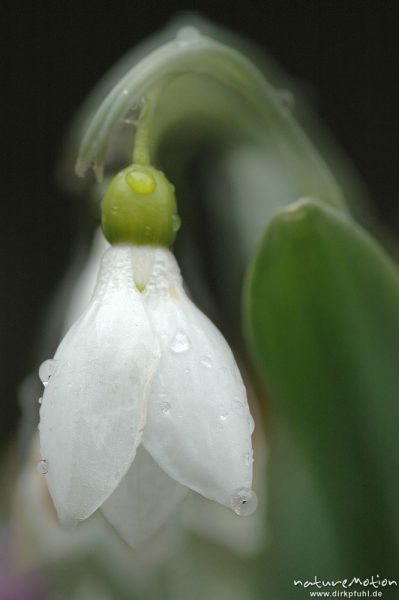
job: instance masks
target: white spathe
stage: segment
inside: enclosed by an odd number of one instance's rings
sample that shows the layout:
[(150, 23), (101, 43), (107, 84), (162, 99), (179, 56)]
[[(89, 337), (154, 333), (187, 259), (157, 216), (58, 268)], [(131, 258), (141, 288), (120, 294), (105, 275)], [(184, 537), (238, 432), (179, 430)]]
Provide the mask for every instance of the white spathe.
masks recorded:
[(179, 269), (173, 254), (167, 249), (126, 245), (109, 247), (103, 257), (96, 287), (90, 304), (66, 335), (56, 352), (44, 394), (40, 414), (41, 453), (50, 492), (61, 521), (72, 524), (87, 518), (102, 506), (103, 513), (130, 545), (137, 547), (155, 532), (170, 515), (189, 488), (237, 511), (237, 497), (247, 504), (252, 496), (246, 492), (252, 485), (252, 435), (253, 425), (241, 376), (229, 347), (219, 331), (195, 306), (185, 293)]

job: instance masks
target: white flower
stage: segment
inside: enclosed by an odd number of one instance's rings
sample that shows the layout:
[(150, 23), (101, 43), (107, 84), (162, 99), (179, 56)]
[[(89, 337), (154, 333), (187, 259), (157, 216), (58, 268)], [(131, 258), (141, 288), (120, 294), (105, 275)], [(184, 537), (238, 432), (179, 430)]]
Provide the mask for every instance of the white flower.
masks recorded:
[(229, 346), (214, 325), (198, 310), (185, 293), (179, 269), (172, 253), (167, 248), (127, 245), (111, 246), (103, 256), (96, 288), (89, 306), (64, 337), (52, 361), (47, 361), (41, 368), (41, 377), (45, 386), (40, 414), (41, 461), (38, 468), (46, 474), (49, 489), (61, 522), (74, 524), (87, 518), (99, 509), (130, 545), (137, 547), (157, 531), (183, 498), (189, 488), (242, 514), (250, 514), (256, 507), (256, 497), (250, 489), (252, 482), (252, 437), (253, 425), (242, 380)]

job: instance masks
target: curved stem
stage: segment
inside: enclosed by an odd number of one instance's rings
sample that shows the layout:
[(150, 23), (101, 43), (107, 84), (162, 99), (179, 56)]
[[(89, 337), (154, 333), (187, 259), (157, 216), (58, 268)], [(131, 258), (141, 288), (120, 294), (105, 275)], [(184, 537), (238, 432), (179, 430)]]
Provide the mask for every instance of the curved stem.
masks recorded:
[(145, 98), (144, 106), (140, 114), (137, 125), (134, 142), (134, 146), (132, 158), (133, 163), (145, 166), (150, 166), (149, 139), (149, 124), (153, 110), (154, 102), (150, 97)]
[[(139, 62), (124, 76), (103, 101), (97, 110), (84, 136), (76, 165), (76, 173), (82, 177), (89, 167), (93, 167), (98, 180), (102, 180), (104, 163), (112, 131), (139, 97), (155, 96), (157, 100), (157, 112), (160, 105), (165, 106), (165, 97), (161, 90), (170, 89), (184, 76), (191, 75), (201, 82), (203, 103), (190, 90), (186, 93), (195, 105), (195, 111), (205, 116), (213, 108), (206, 105), (206, 86), (217, 86), (219, 101), (223, 90), (226, 95), (226, 105), (221, 107), (218, 103), (215, 119), (233, 131), (244, 133), (266, 147), (271, 139), (279, 160), (295, 182), (296, 197), (310, 196), (323, 198), (326, 202), (343, 209), (345, 205), (341, 189), (325, 163), (289, 112), (282, 105), (275, 91), (262, 74), (248, 59), (235, 50), (205, 36), (201, 35), (191, 39), (177, 38), (163, 45)], [(159, 135), (147, 126), (147, 115), (144, 114), (136, 136), (137, 159), (146, 162), (149, 145), (155, 140), (159, 143)], [(169, 122), (173, 116), (177, 122), (191, 107), (185, 107), (185, 98), (166, 94), (170, 99), (166, 115)]]

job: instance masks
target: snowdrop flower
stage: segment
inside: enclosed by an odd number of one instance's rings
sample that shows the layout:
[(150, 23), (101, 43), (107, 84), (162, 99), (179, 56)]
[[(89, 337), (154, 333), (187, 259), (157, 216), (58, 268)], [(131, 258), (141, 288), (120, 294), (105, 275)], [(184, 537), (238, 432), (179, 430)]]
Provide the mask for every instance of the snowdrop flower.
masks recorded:
[(239, 515), (252, 514), (258, 501), (251, 489), (253, 456), (251, 440), (253, 425), (242, 380), (230, 348), (218, 330), (186, 295), (179, 269), (170, 248), (180, 224), (173, 188), (162, 172), (144, 164), (134, 164), (119, 173), (112, 181), (104, 199), (102, 209), (103, 230), (111, 246), (103, 256), (93, 296), (85, 311), (65, 335), (52, 360), (44, 362), (39, 373), (45, 387), (40, 412), (41, 459), (37, 469), (46, 476), (50, 493), (61, 522), (72, 525), (89, 518), (98, 508), (131, 547), (138, 547), (158, 530), (190, 489), (233, 510)]

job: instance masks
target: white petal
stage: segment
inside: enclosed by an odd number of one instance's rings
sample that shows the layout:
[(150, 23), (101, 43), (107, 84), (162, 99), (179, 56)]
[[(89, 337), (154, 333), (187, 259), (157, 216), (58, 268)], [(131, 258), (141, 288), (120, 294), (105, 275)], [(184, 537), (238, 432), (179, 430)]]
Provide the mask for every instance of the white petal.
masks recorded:
[(40, 413), (41, 454), (48, 467), (47, 482), (61, 521), (68, 522), (85, 519), (93, 513), (114, 490), (132, 463), (145, 424), (148, 387), (159, 359), (159, 346), (146, 315), (141, 295), (134, 286), (132, 262), (132, 247), (118, 246), (109, 249), (104, 255), (95, 292), (89, 306), (63, 339), (55, 355), (54, 370), (45, 389)]
[(133, 548), (137, 548), (144, 543), (155, 534), (172, 514), (178, 505), (186, 495), (188, 490), (167, 475), (156, 463), (141, 445), (137, 450), (134, 462), (114, 492), (101, 507), (102, 512), (123, 539)]
[(99, 227), (93, 235), (90, 251), (82, 270), (74, 283), (64, 319), (64, 325), (63, 334), (65, 334), (72, 325), (80, 316), (89, 303), (91, 299), (97, 278), (99, 264), (102, 256), (109, 247), (108, 243)]
[(38, 434), (32, 440), (29, 459), (20, 473), (16, 485), (12, 507), (11, 522), (11, 537), (18, 563), (25, 571), (41, 568), (57, 561), (76, 559), (78, 555), (85, 553), (97, 543), (100, 538), (102, 528), (97, 519), (90, 519), (77, 531), (70, 531), (60, 526), (57, 520), (44, 478), (37, 471), (36, 466), (39, 459), (39, 445)]
[(204, 314), (200, 312), (185, 294), (176, 262), (172, 254), (166, 250), (159, 250), (150, 282), (144, 295), (149, 316), (161, 342), (162, 356), (151, 388), (147, 422), (142, 443), (157, 462), (169, 475), (184, 485), (209, 498), (236, 509), (237, 490), (252, 487), (252, 452), (251, 437), (253, 420), (249, 412), (245, 389), (238, 369), (229, 347), (220, 333)]

